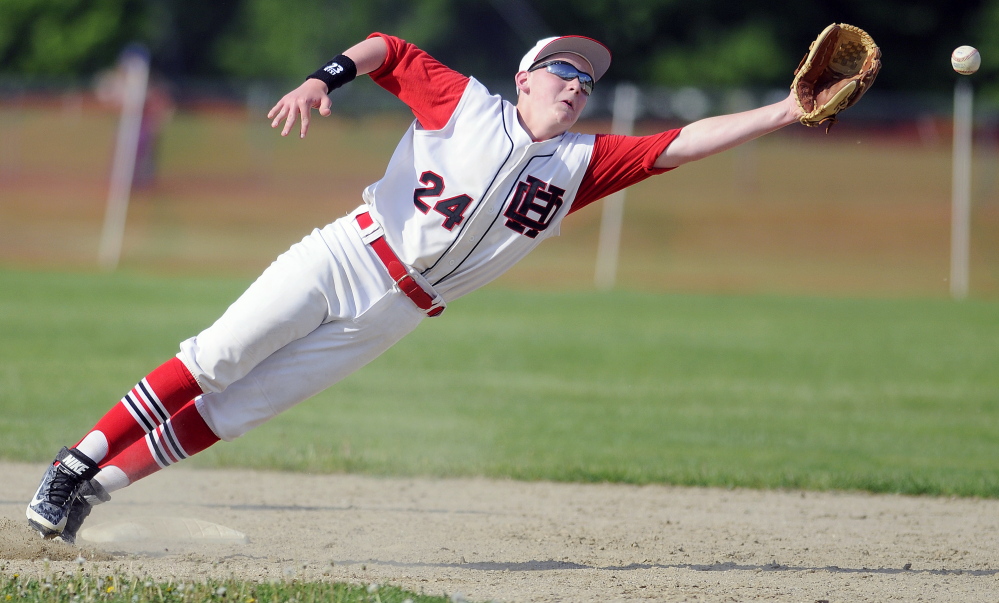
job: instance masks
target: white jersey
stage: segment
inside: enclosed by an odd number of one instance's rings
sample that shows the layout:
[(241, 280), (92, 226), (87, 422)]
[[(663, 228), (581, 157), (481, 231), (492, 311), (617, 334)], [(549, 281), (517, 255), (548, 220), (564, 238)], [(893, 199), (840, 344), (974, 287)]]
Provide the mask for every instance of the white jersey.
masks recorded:
[(569, 133), (548, 141), (534, 142), (518, 122), (515, 106), (493, 95), (472, 78), (448, 123), (442, 129), (426, 130), (414, 121), (397, 148), (382, 179), (365, 190), (364, 197), (377, 221), (383, 225), (387, 240), (402, 260), (423, 274), (446, 299), (454, 299), (496, 278), (528, 253), (545, 238), (558, 233), (558, 224), (567, 213), (580, 184), (593, 147), (594, 136)]
[[(574, 202), (591, 165), (597, 136), (570, 132), (546, 141), (534, 141), (519, 122), (516, 106), (489, 92), (480, 82), (451, 71), (414, 46), (391, 36), (385, 36), (389, 53), (384, 65), (370, 76), (410, 105), (417, 117), (396, 148), (383, 178), (365, 189), (363, 197), (375, 221), (382, 225), (387, 242), (403, 262), (422, 274), (446, 300), (452, 300), (494, 280), (548, 237), (558, 235), (560, 222), (572, 210), (582, 206)], [(637, 157), (654, 159), (676, 135), (675, 131), (650, 138), (644, 146), (634, 144), (643, 137), (613, 137), (619, 147), (642, 152)], [(656, 172), (648, 163), (629, 176), (611, 170), (606, 178), (619, 180), (613, 185), (590, 181), (592, 190), (622, 188)], [(636, 155), (606, 153), (611, 158), (636, 164)]]

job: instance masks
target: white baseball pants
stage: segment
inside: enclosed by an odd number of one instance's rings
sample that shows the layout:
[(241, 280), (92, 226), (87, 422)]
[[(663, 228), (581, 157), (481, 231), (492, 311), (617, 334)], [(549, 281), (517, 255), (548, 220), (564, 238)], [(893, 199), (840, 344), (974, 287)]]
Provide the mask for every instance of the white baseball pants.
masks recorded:
[(393, 284), (386, 270), (370, 247), (364, 244), (354, 225), (354, 214), (366, 210), (363, 206), (351, 214), (313, 232), (276, 259), (213, 325), (181, 344), (179, 356), (206, 393), (197, 400), (197, 408), (211, 429), (223, 440), (234, 439), (298, 403), (326, 389), (374, 359), (414, 329), (426, 315)]

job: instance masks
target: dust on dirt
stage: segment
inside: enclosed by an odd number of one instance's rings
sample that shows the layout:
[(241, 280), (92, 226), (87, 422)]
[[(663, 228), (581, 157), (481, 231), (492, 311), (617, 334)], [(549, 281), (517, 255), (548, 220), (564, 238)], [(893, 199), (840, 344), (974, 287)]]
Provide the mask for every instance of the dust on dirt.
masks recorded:
[(67, 561), (88, 560), (111, 561), (115, 557), (109, 553), (86, 546), (77, 547), (58, 540), (46, 540), (41, 538), (37, 532), (29, 528), (26, 521), (15, 521), (7, 517), (0, 517), (0, 559), (6, 560), (49, 561)]
[(397, 585), (422, 594), (462, 594), (472, 601), (795, 601), (995, 601), (999, 586), (999, 500), (869, 495), (862, 493), (735, 490), (601, 484), (528, 483), (503, 480), (386, 478), (170, 468), (113, 495), (113, 501), (95, 508), (85, 527), (94, 528), (121, 521), (149, 522), (150, 518), (183, 518), (218, 524), (247, 535), (239, 542), (161, 533), (130, 541), (80, 542), (82, 549), (33, 539), (22, 515), (44, 467), (0, 462), (8, 487), (0, 499), (0, 541), (5, 571), (29, 575), (78, 569), (79, 550), (95, 554), (82, 565), (158, 579), (326, 580)]

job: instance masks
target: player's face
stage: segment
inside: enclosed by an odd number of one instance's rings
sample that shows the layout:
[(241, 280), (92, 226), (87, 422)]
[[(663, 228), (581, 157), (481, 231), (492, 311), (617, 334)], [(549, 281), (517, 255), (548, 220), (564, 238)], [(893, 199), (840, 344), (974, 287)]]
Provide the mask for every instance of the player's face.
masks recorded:
[[(528, 73), (528, 84), (532, 101), (538, 104), (544, 114), (549, 116), (555, 123), (568, 129), (575, 123), (585, 106), (588, 96), (584, 91), (578, 78), (567, 81), (543, 68)], [(578, 70), (587, 74), (593, 74), (593, 69), (587, 61), (578, 55), (570, 53), (559, 53), (546, 58), (545, 62), (556, 60), (568, 63)]]

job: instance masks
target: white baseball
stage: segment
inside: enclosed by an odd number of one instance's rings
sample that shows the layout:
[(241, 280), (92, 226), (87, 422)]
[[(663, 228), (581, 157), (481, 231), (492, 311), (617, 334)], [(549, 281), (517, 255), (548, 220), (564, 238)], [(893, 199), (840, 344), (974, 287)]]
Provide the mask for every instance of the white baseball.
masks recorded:
[(953, 69), (958, 73), (964, 75), (969, 75), (974, 73), (979, 69), (981, 62), (981, 57), (977, 49), (971, 46), (964, 45), (957, 48), (952, 52), (951, 61)]

